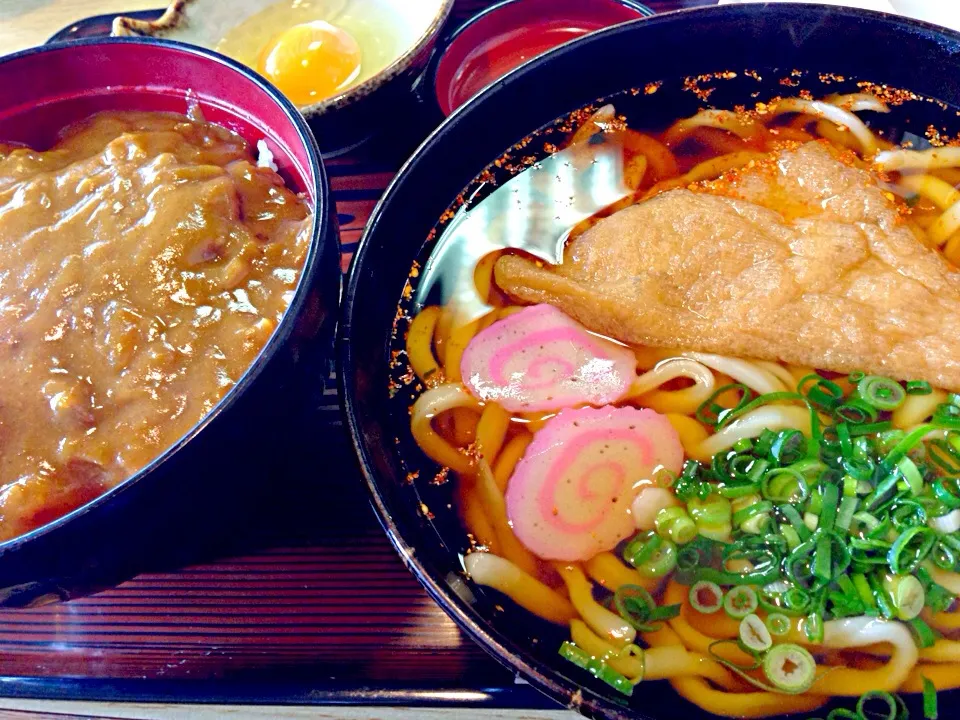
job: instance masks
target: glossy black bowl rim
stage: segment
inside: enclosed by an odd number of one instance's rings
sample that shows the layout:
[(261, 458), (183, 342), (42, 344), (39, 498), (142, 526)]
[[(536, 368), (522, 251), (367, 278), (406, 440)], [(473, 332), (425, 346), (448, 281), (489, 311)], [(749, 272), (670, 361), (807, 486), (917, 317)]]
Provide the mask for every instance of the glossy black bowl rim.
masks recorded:
[[(313, 173), (313, 183), (304, 177), (308, 190), (313, 190), (314, 198), (310, 243), (291, 302), (268, 341), (226, 395), (184, 435), (137, 472), (83, 505), (33, 530), (0, 543), (0, 557), (28, 543), (33, 542), (109, 502), (158, 471), (162, 465), (232, 406), (257, 378), (268, 363), (293, 334), (297, 318), (305, 305), (307, 290), (320, 273), (324, 257), (336, 250), (339, 258), (339, 244), (330, 215), (331, 202), (329, 184), (317, 143), (304, 118), (292, 103), (271, 83), (254, 71), (228, 57), (214, 51), (177, 41), (143, 37), (111, 37), (74, 40), (45, 44), (0, 57), (0, 64), (46, 53), (69, 50), (78, 47), (114, 45), (138, 45), (153, 46), (197, 56), (224, 66), (253, 83), (278, 105), (306, 150), (308, 170)], [(256, 118), (256, 111), (247, 109), (252, 118)], [(328, 249), (328, 243), (336, 246)]]
[[(960, 43), (960, 32), (927, 22), (881, 12), (841, 6), (825, 6), (800, 2), (770, 3), (740, 4), (691, 8), (641, 18), (598, 30), (558, 46), (512, 70), (457, 108), (429, 135), (404, 164), (387, 187), (371, 214), (349, 268), (341, 310), (336, 350), (338, 383), (344, 420), (377, 518), (404, 563), (429, 594), (462, 629), (489, 654), (507, 668), (529, 678), (534, 686), (555, 700), (590, 717), (617, 717), (626, 720), (646, 715), (634, 709), (617, 708), (602, 695), (567, 679), (527, 655), (510, 637), (492, 628), (419, 559), (416, 549), (403, 536), (379, 487), (381, 483), (361, 429), (364, 420), (358, 415), (352, 390), (356, 380), (352, 359), (350, 336), (353, 331), (353, 307), (362, 268), (369, 261), (370, 236), (376, 232), (382, 215), (391, 202), (395, 190), (417, 166), (423, 156), (431, 151), (445, 133), (474, 107), (488, 102), (514, 77), (551, 63), (553, 58), (575, 52), (582, 46), (603, 41), (608, 37), (631, 32), (639, 23), (650, 27), (650, 33), (661, 23), (682, 23), (688, 16), (706, 17), (734, 14), (748, 18), (754, 14), (784, 11), (841, 15), (856, 20), (884, 23), (935, 34)], [(520, 131), (531, 131), (536, 128), (524, 128)], [(452, 199), (460, 187), (451, 192)]]
[[(448, 117), (440, 107), (436, 94), (439, 66), (451, 44), (472, 26), (505, 7), (523, 0), (501, 0), (466, 19), (462, 23), (440, 37), (424, 72), (423, 77), (424, 88), (430, 95), (425, 99), (439, 109), (441, 117)], [(637, 19), (623, 22), (630, 22), (656, 16), (656, 12), (647, 5), (636, 0), (610, 0), (631, 9), (636, 10), (639, 14)], [(538, 58), (538, 56), (522, 63), (521, 67)], [(602, 28), (588, 34), (607, 28)]]

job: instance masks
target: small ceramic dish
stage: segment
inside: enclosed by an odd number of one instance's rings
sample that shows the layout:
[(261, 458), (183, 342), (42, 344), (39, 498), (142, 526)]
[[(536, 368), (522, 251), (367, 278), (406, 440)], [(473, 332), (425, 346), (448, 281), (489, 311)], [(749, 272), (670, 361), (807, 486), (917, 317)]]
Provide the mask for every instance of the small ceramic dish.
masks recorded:
[(650, 8), (633, 0), (504, 0), (473, 16), (442, 41), (429, 66), (426, 77), (428, 89), (432, 87), (434, 99), (443, 115), (448, 115), (477, 93), (514, 68), (567, 41), (602, 28), (654, 14)]
[(225, 3), (214, 0), (172, 0), (163, 15), (153, 21), (121, 16), (114, 19), (111, 34), (115, 36), (150, 36), (180, 41), (223, 52), (248, 65), (254, 64), (263, 44), (271, 40), (278, 30), (319, 19), (348, 30), (358, 41), (362, 55), (360, 71), (355, 80), (335, 94), (298, 107), (315, 133), (322, 151), (327, 155), (348, 150), (371, 136), (393, 106), (412, 90), (413, 84), (426, 65), (439, 33), (451, 10), (454, 0), (331, 0), (307, 2), (292, 0), (235, 0)]

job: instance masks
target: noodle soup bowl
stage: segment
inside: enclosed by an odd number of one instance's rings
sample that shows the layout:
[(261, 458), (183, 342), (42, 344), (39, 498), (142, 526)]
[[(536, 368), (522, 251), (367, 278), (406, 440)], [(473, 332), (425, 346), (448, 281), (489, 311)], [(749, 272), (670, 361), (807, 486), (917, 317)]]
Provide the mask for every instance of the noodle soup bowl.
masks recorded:
[(301, 115), (278, 91), (253, 72), (214, 52), (170, 41), (138, 38), (85, 40), (33, 49), (0, 58), (0, 77), (6, 89), (0, 102), (0, 141), (47, 150), (65, 127), (101, 111), (129, 110), (186, 113), (199, 110), (206, 120), (238, 133), (254, 148), (264, 143), (287, 186), (301, 194), (314, 212), (304, 264), (282, 320), (248, 367), (219, 402), (182, 437), (139, 471), (84, 505), (22, 536), (0, 543), (0, 604), (19, 605), (65, 598), (116, 582), (148, 567), (185, 562), (221, 548), (225, 539), (249, 534), (251, 508), (262, 507), (266, 473), (280, 473), (284, 459), (294, 457), (296, 433), (291, 432), (296, 396), (316, 400), (328, 375), (340, 282), (338, 233), (327, 181), (315, 140)]
[(490, 164), (517, 143), (521, 150), (512, 156), (542, 156), (544, 145), (557, 142), (558, 132), (548, 136), (543, 128), (587, 105), (597, 106), (608, 98), (639, 128), (662, 128), (707, 106), (727, 108), (808, 90), (817, 98), (835, 92), (858, 92), (861, 81), (910, 90), (936, 100), (893, 105), (890, 113), (875, 121), (879, 128), (923, 134), (930, 123), (954, 133), (960, 125), (954, 110), (960, 106), (960, 78), (953, 70), (960, 47), (960, 35), (928, 24), (867, 11), (808, 5), (775, 4), (712, 7), (668, 14), (603, 30), (567, 44), (505, 76), (455, 112), (421, 146), (399, 173), (372, 215), (351, 267), (339, 331), (338, 366), (346, 419), (375, 509), (387, 534), (412, 572), (464, 631), (498, 660), (559, 702), (594, 718), (668, 718), (709, 716), (703, 710), (678, 696), (666, 682), (641, 682), (627, 698), (560, 657), (558, 650), (569, 629), (542, 621), (492, 591), (473, 584), (464, 572), (464, 555), (472, 545), (455, 509), (455, 484), (421, 452), (411, 436), (409, 406), (418, 392), (407, 384), (411, 375), (401, 350), (412, 307), (399, 301), (410, 297), (444, 217), (481, 186), (477, 176), (502, 181), (509, 177), (508, 161)]

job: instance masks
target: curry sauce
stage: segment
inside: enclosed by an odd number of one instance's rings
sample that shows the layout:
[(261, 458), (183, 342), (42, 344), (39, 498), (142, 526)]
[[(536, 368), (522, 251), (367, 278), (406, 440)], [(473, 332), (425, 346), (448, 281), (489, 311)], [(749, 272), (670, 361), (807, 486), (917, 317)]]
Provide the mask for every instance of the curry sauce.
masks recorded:
[(0, 539), (8, 539), (52, 520), (112, 487), (151, 461), (198, 422), (229, 391), (268, 340), (292, 297), (310, 240), (310, 209), (272, 169), (259, 167), (244, 139), (223, 128), (170, 113), (101, 113), (68, 130), (53, 148), (43, 152), (0, 145)]

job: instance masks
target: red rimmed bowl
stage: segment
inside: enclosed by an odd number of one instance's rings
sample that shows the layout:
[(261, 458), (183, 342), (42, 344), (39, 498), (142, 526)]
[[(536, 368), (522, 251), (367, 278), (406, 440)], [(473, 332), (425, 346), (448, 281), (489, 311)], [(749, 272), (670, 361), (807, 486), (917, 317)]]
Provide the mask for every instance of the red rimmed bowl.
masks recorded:
[(476, 94), (511, 70), (561, 44), (602, 28), (654, 14), (650, 8), (634, 0), (504, 0), (473, 16), (442, 41), (427, 70), (427, 83), (433, 90), (434, 99), (442, 114), (447, 116)]
[(115, 581), (188, 544), (209, 545), (215, 534), (236, 530), (222, 523), (244, 506), (255, 506), (263, 485), (263, 468), (276, 468), (276, 457), (291, 417), (292, 400), (322, 392), (330, 360), (333, 328), (340, 286), (338, 233), (329, 188), (315, 140), (299, 112), (274, 88), (250, 70), (214, 52), (173, 42), (141, 38), (90, 40), (32, 49), (0, 59), (0, 140), (45, 150), (65, 126), (104, 109), (185, 112), (196, 106), (209, 121), (233, 130), (254, 146), (264, 139), (287, 185), (303, 195), (314, 211), (310, 246), (291, 303), (270, 339), (224, 398), (186, 434), (140, 471), (86, 504), (33, 531), (0, 544), (0, 604), (22, 604), (66, 597)]

